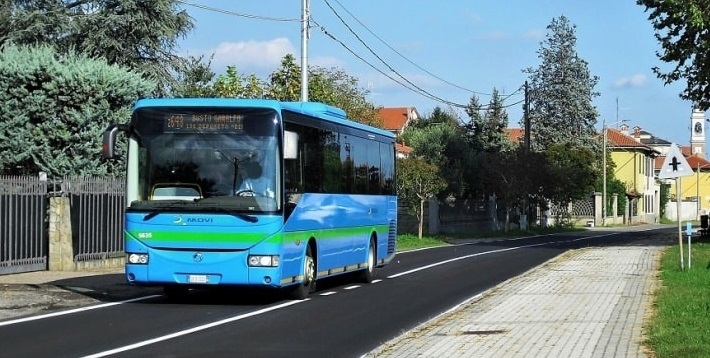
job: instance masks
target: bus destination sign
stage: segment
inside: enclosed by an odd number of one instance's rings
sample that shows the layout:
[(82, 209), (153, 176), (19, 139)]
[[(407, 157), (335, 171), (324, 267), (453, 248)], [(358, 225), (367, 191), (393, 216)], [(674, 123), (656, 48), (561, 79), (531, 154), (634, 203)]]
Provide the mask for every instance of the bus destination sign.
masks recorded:
[(233, 132), (241, 133), (243, 130), (243, 115), (235, 114), (228, 114), (222, 113), (218, 114), (210, 113), (195, 113), (191, 114), (173, 114), (166, 117), (164, 121), (164, 131), (173, 133), (178, 132)]

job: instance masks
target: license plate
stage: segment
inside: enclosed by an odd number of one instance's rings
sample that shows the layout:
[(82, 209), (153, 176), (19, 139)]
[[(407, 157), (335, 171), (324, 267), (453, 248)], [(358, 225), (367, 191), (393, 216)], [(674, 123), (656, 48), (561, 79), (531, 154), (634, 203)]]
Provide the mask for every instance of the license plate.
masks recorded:
[(190, 283), (194, 283), (203, 284), (208, 283), (209, 279), (207, 275), (188, 275), (188, 282)]

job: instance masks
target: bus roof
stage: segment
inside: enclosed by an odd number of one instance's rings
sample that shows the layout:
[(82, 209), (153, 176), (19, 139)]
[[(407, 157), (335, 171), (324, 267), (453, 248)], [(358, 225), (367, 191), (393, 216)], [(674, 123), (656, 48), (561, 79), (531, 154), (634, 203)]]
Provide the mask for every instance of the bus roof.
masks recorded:
[(285, 110), (315, 117), (336, 124), (343, 125), (392, 138), (394, 138), (394, 134), (388, 131), (378, 128), (362, 124), (348, 119), (344, 110), (318, 102), (287, 102), (265, 99), (247, 99), (225, 98), (159, 98), (155, 99), (142, 99), (136, 102), (134, 109), (146, 107), (195, 107), (199, 106), (210, 107), (255, 107), (270, 108), (279, 112)]

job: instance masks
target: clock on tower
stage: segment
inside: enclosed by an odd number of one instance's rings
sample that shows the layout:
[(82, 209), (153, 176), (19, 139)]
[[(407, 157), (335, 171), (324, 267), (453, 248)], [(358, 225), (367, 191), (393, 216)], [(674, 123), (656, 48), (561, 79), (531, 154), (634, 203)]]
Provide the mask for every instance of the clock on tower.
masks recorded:
[(704, 157), (705, 153), (706, 142), (705, 135), (705, 112), (697, 109), (693, 109), (691, 120), (691, 141), (690, 141), (692, 153)]

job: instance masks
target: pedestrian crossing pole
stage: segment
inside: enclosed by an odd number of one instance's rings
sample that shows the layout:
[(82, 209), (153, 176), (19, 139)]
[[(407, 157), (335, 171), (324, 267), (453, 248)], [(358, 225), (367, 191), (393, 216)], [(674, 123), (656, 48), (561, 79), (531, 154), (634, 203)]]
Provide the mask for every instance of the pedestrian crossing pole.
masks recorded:
[(658, 174), (658, 179), (675, 179), (676, 189), (676, 194), (678, 235), (680, 262), (681, 271), (684, 269), (683, 244), (683, 239), (681, 225), (681, 191), (682, 181), (681, 177), (694, 175), (693, 170), (692, 169), (676, 144), (672, 143), (670, 146), (660, 170)]

